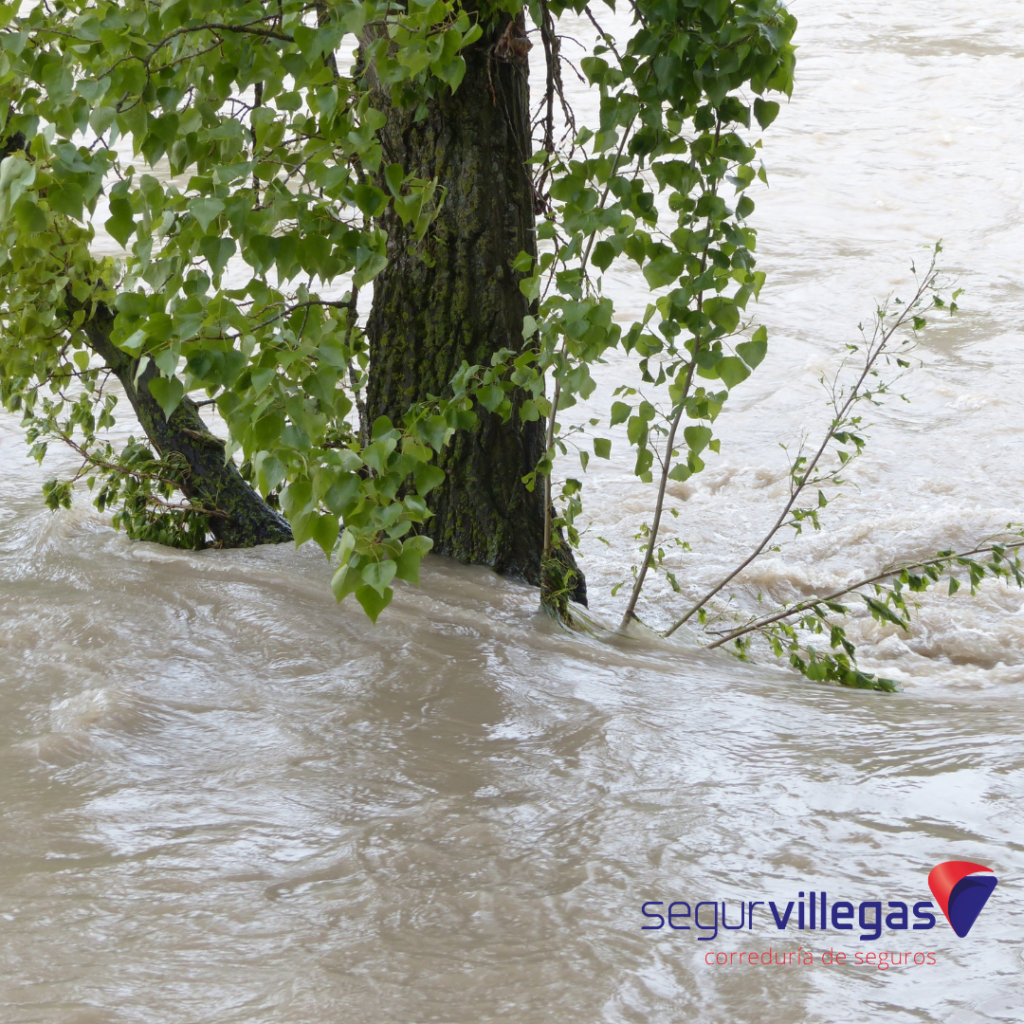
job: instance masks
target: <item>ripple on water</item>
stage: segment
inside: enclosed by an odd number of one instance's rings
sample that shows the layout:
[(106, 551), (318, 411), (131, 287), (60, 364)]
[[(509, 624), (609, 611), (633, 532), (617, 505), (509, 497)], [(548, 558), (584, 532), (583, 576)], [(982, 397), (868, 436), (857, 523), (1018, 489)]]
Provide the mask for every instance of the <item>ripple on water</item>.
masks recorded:
[[(0, 779), (0, 1016), (4, 1021), (319, 1024), (330, 1021), (762, 1023), (1016, 1021), (1024, 998), (1020, 899), (1024, 710), (1024, 600), (1018, 591), (988, 586), (977, 597), (925, 595), (911, 637), (857, 614), (849, 625), (870, 667), (904, 682), (896, 696), (817, 687), (772, 664), (746, 665), (639, 631), (629, 640), (567, 636), (537, 614), (532, 589), (440, 559), (427, 560), (422, 593), (402, 588), (376, 630), (350, 605), (333, 604), (324, 558), (306, 549), (184, 553), (126, 541), (83, 501), (54, 517), (40, 510), (39, 484), (71, 464), (57, 451), (44, 471), (27, 459), (14, 417), (0, 416)], [(770, 357), (720, 422), (723, 454), (670, 495), (680, 514), (666, 525), (666, 553), (685, 594), (656, 581), (643, 608), (649, 622), (664, 623), (741, 559), (772, 519), (789, 485), (781, 444), (817, 437), (827, 420), (817, 376), (830, 370), (875, 297), (906, 286), (908, 260), (939, 235), (965, 293), (962, 317), (932, 324), (906, 386), (910, 406), (894, 400), (874, 413), (869, 447), (823, 524), (759, 563), (734, 588), (740, 608), (756, 607), (757, 593), (785, 601), (902, 559), (965, 543), (1021, 517), (1024, 480), (1018, 398), (1024, 389), (1020, 231), (1024, 178), (1016, 155), (1024, 10), (1016, 0), (967, 5), (944, 1), (821, 0), (802, 11), (797, 90), (764, 143), (772, 188), (757, 195), (762, 265), (770, 274), (758, 313), (771, 329)], [(994, 867), (1001, 885), (966, 941), (941, 927), (912, 942), (939, 958), (935, 969), (717, 969), (704, 964), (702, 948), (791, 950), (810, 937), (760, 928), (698, 944), (691, 933), (641, 932), (640, 904), (646, 899), (786, 900), (811, 887), (855, 900), (926, 895), (927, 870), (942, 859), (974, 860)], [(649, 504), (618, 434), (610, 459), (591, 462), (584, 554), (596, 623), (618, 621), (625, 596), (611, 597)], [(626, 323), (649, 299), (639, 274), (617, 267), (606, 278)], [(613, 354), (579, 416), (599, 415), (625, 370)]]

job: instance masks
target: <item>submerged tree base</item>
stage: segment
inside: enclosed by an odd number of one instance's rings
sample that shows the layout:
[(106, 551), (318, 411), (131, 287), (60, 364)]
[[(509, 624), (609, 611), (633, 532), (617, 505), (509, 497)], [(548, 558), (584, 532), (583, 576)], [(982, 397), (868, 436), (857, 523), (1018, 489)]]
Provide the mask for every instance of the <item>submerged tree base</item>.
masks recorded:
[[(380, 136), (386, 162), (395, 162), (416, 179), (434, 181), (446, 197), (426, 239), (417, 241), (413, 223), (405, 223), (392, 205), (381, 216), (388, 239), (388, 264), (375, 280), (373, 308), (366, 328), (371, 350), (366, 409), (371, 423), (380, 415), (400, 424), (407, 410), (434, 395), (443, 395), (462, 364), (489, 366), (494, 353), (524, 348), (523, 325), (531, 307), (520, 286), (525, 274), (514, 268), (521, 253), (536, 254), (534, 189), (527, 160), (532, 150), (526, 62), (500, 42), (526, 38), (521, 14), (513, 19), (504, 14), (478, 43), (465, 50), (466, 75), (458, 91), (443, 90), (420, 108), (397, 107), (389, 90), (378, 86), (374, 101), (388, 116)], [(475, 423), (466, 422), (435, 461), (446, 477), (427, 500), (433, 515), (425, 527), (435, 551), (471, 564), (481, 564), (549, 590), (548, 576), (541, 568), (544, 526), (544, 487), (524, 484), (545, 454), (545, 423), (538, 414), (523, 416), (530, 393), (518, 387), (509, 393), (511, 415), (504, 418), (477, 403)], [(555, 557), (562, 568), (556, 590), (566, 599), (586, 603), (585, 583), (569, 547), (562, 542)]]

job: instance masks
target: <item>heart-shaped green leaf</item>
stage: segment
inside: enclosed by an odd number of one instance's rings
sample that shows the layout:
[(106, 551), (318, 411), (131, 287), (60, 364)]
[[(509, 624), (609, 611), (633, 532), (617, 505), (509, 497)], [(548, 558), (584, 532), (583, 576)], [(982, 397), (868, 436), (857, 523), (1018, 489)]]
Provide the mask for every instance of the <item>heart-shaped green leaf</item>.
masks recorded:
[(375, 624), (379, 615), (391, 602), (394, 592), (389, 588), (381, 594), (374, 588), (365, 584), (357, 588), (355, 592), (357, 599), (371, 620)]
[(181, 401), (184, 395), (184, 386), (177, 377), (154, 377), (149, 383), (149, 390), (160, 406), (168, 420)]

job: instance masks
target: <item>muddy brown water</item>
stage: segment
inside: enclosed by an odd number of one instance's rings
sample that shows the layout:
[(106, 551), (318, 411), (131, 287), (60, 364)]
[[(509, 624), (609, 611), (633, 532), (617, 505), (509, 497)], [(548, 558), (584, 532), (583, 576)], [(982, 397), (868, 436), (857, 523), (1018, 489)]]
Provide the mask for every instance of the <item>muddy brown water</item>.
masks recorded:
[[(437, 558), (427, 564), (422, 592), (402, 589), (375, 630), (353, 605), (334, 605), (323, 558), (307, 549), (185, 553), (129, 542), (83, 501), (54, 517), (41, 508), (40, 483), (67, 462), (28, 462), (15, 418), (0, 420), (0, 1020), (51, 1024), (413, 1022), (966, 1022), (1024, 1020), (1024, 814), (1024, 595), (1010, 588), (924, 599), (911, 637), (859, 617), (851, 625), (869, 667), (901, 680), (899, 695), (864, 694), (811, 684), (768, 661), (747, 665), (679, 643), (570, 637), (539, 616), (531, 588)], [(722, 420), (723, 449), (700, 478), (675, 488), (669, 532), (693, 548), (670, 556), (687, 595), (696, 595), (742, 555), (784, 497), (786, 460), (778, 445), (819, 434), (827, 415), (817, 378), (831, 369), (877, 297), (906, 291), (909, 262), (942, 237), (947, 268), (966, 290), (960, 316), (930, 329), (898, 399), (874, 412), (869, 449), (818, 533), (794, 539), (758, 564), (735, 589), (739, 600), (791, 598), (898, 558), (970, 542), (1024, 515), (1024, 291), (1022, 287), (1024, 10), (1018, 2), (821, 0), (792, 7), (801, 20), (798, 88), (764, 143), (770, 188), (759, 193), (762, 268), (770, 275), (759, 314), (772, 330), (770, 356)], [(927, 900), (930, 867), (955, 858), (993, 867), (1000, 884), (968, 937), (959, 940), (945, 923), (862, 942), (854, 932), (777, 930), (765, 905), (744, 931), (642, 930), (644, 901), (725, 901), (731, 924), (741, 901), (796, 901), (798, 892), (827, 892), (829, 901)], [(611, 463), (591, 464), (585, 560), (597, 620), (613, 624), (624, 597), (610, 597), (652, 498), (631, 476), (621, 443)], [(648, 301), (642, 277), (618, 271), (607, 281), (628, 320)], [(656, 583), (641, 610), (654, 625), (669, 622), (683, 600)], [(787, 964), (707, 964), (707, 954), (768, 951)], [(587, 416), (628, 371), (610, 361)], [(912, 959), (886, 970), (854, 961), (872, 950)], [(848, 954), (845, 964), (820, 964), (826, 949)], [(802, 946), (814, 951), (814, 965), (789, 962)]]

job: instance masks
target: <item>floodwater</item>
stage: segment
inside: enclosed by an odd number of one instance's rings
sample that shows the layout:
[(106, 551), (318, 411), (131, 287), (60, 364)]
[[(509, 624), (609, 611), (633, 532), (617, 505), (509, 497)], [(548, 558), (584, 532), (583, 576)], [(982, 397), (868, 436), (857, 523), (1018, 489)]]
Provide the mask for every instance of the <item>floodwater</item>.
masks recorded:
[[(413, 1022), (967, 1022), (1024, 1020), (1024, 813), (1024, 593), (1000, 587), (924, 599), (911, 637), (858, 617), (851, 626), (868, 667), (902, 682), (895, 696), (813, 685), (780, 666), (648, 639), (614, 644), (564, 633), (536, 613), (536, 592), (485, 571), (431, 559), (420, 592), (403, 588), (375, 630), (352, 603), (334, 605), (324, 560), (309, 549), (184, 553), (128, 542), (82, 499), (71, 512), (46, 513), (38, 489), (60, 458), (40, 470), (27, 460), (15, 419), (0, 419), (0, 1020), (51, 1024)], [(765, 139), (770, 188), (759, 193), (762, 268), (770, 275), (758, 314), (771, 330), (770, 356), (720, 421), (724, 446), (701, 477), (672, 493), (679, 515), (667, 528), (693, 548), (670, 556), (685, 595), (657, 582), (640, 611), (662, 625), (746, 553), (786, 495), (785, 444), (819, 436), (828, 416), (818, 377), (831, 371), (877, 297), (907, 293), (908, 265), (941, 237), (947, 271), (965, 291), (959, 316), (931, 326), (898, 398), (871, 412), (870, 444), (817, 533), (791, 539), (734, 586), (739, 601), (793, 598), (902, 558), (974, 542), (1024, 515), (1024, 289), (1021, 272), (1024, 9), (1017, 1), (814, 0), (792, 6), (801, 21), (797, 91)], [(742, 931), (642, 930), (644, 901), (724, 901), (732, 924), (741, 901), (789, 902), (810, 889), (836, 899), (926, 901), (928, 870), (947, 859), (991, 866), (1000, 883), (967, 939), (945, 924), (859, 940), (860, 931), (777, 931), (765, 905)], [(651, 496), (615, 458), (591, 464), (585, 561), (596, 618), (613, 623), (625, 598), (612, 598)], [(646, 303), (642, 277), (621, 273), (608, 280), (627, 319)], [(708, 953), (768, 952), (786, 964), (707, 964)], [(856, 963), (869, 952), (899, 954), (899, 967)], [(611, 361), (601, 384), (605, 395), (627, 371)], [(848, 954), (845, 964), (820, 963), (827, 949)], [(789, 957), (802, 946), (815, 954), (812, 966)]]

